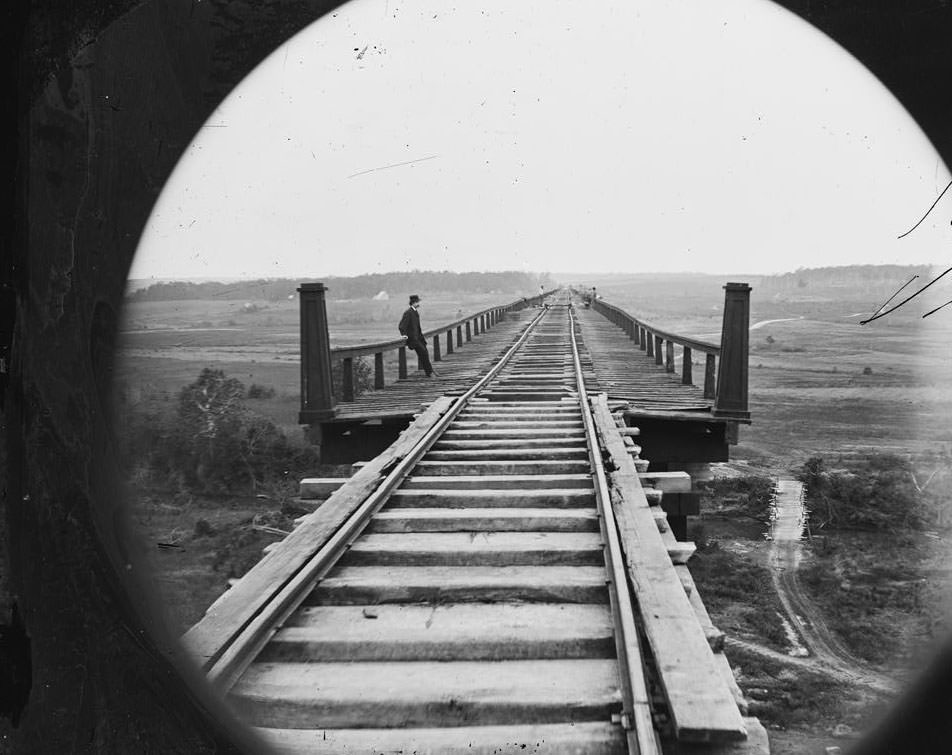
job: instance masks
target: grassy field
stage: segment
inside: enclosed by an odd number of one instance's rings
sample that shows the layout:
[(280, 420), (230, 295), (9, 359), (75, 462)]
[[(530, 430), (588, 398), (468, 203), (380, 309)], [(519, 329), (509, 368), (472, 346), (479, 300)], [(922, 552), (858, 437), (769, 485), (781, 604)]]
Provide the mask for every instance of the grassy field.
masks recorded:
[[(753, 424), (741, 429), (741, 441), (730, 454), (757, 475), (787, 475), (811, 456), (821, 455), (832, 464), (886, 450), (912, 458), (918, 481), (928, 480), (952, 449), (952, 312), (921, 320), (918, 311), (900, 312), (863, 327), (857, 313), (871, 313), (885, 298), (880, 291), (835, 287), (777, 291), (755, 284), (751, 300), (750, 400)], [(304, 443), (296, 418), (299, 405), (299, 315), (297, 301), (267, 302), (190, 301), (137, 303), (125, 309), (116, 385), (127, 410), (172, 412), (179, 391), (209, 365), (245, 383), (275, 390), (273, 397), (247, 400), (248, 408), (272, 420), (295, 443)], [(949, 592), (948, 542), (944, 532), (930, 532), (909, 541), (883, 534), (826, 535), (807, 551), (805, 581), (829, 616), (831, 628), (872, 664), (901, 673), (922, 662), (929, 637), (942, 630)], [(289, 526), (287, 507), (293, 480), (252, 497), (223, 501), (172, 490), (142, 488), (130, 507), (156, 570), (159, 592), (172, 608), (170, 619), (177, 629), (185, 630), (274, 537), (255, 526), (263, 520), (280, 530)], [(783, 650), (784, 640), (766, 570), (765, 524), (745, 514), (711, 509), (691, 527), (701, 547), (691, 565), (715, 622), (730, 634)], [(758, 702), (766, 722), (775, 728), (777, 751), (795, 753), (797, 740), (830, 745), (829, 730), (836, 722), (863, 725), (858, 702), (840, 687), (739, 655), (731, 657), (747, 690), (769, 687), (780, 696)], [(687, 279), (636, 276), (596, 284), (605, 299), (662, 328), (711, 341), (719, 340), (724, 279), (698, 276)], [(404, 301), (329, 301), (327, 306), (333, 345), (346, 345), (393, 338)], [(421, 312), (425, 328), (454, 320), (458, 315), (510, 300), (504, 296), (483, 295), (467, 297), (428, 297)], [(860, 626), (874, 635), (859, 637)]]
[[(274, 390), (274, 398), (248, 402), (253, 409), (274, 422), (292, 438), (302, 434), (296, 420), (300, 404), (300, 315), (298, 301), (203, 301), (133, 302), (124, 307), (117, 364), (117, 392), (133, 403), (158, 408), (174, 399), (182, 388), (195, 379), (203, 367), (212, 366), (250, 386), (255, 384)], [(327, 301), (331, 348), (397, 339), (397, 324), (407, 305), (402, 301)], [(498, 294), (428, 296), (420, 309), (423, 329), (429, 329), (493, 305), (510, 303), (515, 297)], [(396, 352), (386, 354), (387, 381), (397, 379)]]

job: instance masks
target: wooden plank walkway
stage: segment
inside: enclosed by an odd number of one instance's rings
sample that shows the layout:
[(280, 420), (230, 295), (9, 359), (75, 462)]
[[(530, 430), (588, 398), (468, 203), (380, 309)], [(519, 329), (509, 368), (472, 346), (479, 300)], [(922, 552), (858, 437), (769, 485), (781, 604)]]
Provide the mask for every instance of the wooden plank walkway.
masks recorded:
[[(634, 408), (649, 411), (675, 411), (710, 412), (713, 400), (704, 398), (701, 387), (681, 385), (679, 372), (669, 373), (637, 347), (622, 330), (594, 310), (578, 307), (576, 311), (584, 345), (582, 355), (584, 372), (589, 391), (607, 393), (609, 397), (630, 401)], [(334, 422), (356, 422), (374, 419), (399, 419), (411, 416), (440, 396), (461, 393), (490, 368), (539, 310), (532, 308), (512, 313), (489, 330), (473, 337), (472, 341), (456, 347), (452, 354), (443, 354), (441, 362), (433, 362), (439, 378), (428, 378), (414, 369), (417, 357), (409, 352), (410, 374), (407, 379), (394, 381), (381, 390), (367, 390), (352, 402), (337, 402)]]
[[(584, 357), (586, 385), (589, 392), (604, 392), (611, 398), (631, 401), (633, 408), (651, 411), (687, 411), (710, 412), (714, 400), (704, 398), (702, 387), (695, 385), (682, 385), (679, 370), (669, 374), (662, 365), (658, 365), (627, 336), (623, 330), (592, 309), (577, 307), (576, 312), (586, 353)], [(703, 364), (694, 372), (703, 374)]]
[[(401, 418), (411, 416), (440, 396), (458, 394), (466, 390), (491, 367), (520, 334), (528, 322), (539, 313), (539, 308), (529, 308), (509, 313), (505, 318), (486, 331), (472, 337), (471, 341), (455, 347), (452, 354), (443, 353), (441, 362), (432, 362), (439, 377), (428, 378), (421, 372), (416, 371), (416, 355), (408, 349), (408, 379), (393, 381), (381, 390), (368, 390), (351, 402), (337, 402), (334, 422), (351, 422), (379, 418)], [(430, 344), (431, 361), (434, 353)]]

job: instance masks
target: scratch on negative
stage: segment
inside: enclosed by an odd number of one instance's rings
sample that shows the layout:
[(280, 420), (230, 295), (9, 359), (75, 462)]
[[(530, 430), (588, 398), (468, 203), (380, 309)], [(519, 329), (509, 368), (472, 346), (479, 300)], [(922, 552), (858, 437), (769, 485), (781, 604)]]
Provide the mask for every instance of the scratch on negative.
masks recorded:
[(409, 165), (433, 159), (439, 157), (439, 155), (431, 155), (431, 156), (393, 164), (381, 166), (361, 171), (348, 176), (348, 179), (369, 173), (387, 169)]

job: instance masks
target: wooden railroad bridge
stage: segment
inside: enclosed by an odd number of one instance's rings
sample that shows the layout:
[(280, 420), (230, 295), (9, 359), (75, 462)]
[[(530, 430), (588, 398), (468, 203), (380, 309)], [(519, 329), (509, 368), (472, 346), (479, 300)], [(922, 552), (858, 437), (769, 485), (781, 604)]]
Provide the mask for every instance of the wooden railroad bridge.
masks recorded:
[[(739, 425), (751, 422), (748, 407), (749, 285), (741, 283), (726, 284), (721, 342), (717, 344), (676, 335), (647, 323), (599, 298), (584, 307), (585, 295), (573, 291), (582, 339), (584, 377), (589, 393), (605, 392), (617, 415), (641, 431), (642, 458), (650, 460), (652, 472), (689, 471), (709, 462), (729, 460), (729, 445), (737, 442)], [(424, 331), (442, 379), (432, 381), (410, 367), (403, 339), (331, 349), (323, 283), (311, 283), (300, 286), (301, 336), (301, 406), (299, 420), (326, 462), (360, 462), (377, 454), (393, 442), (421, 410), (442, 395), (459, 395), (493, 364), (550, 292), (479, 311), (468, 317)], [(686, 516), (698, 513), (697, 494), (671, 490), (662, 504), (678, 537), (685, 537)], [(356, 375), (358, 361), (373, 359), (373, 390), (359, 392)], [(335, 366), (340, 373), (338, 397), (332, 377)]]
[[(684, 540), (685, 516), (698, 510), (688, 468), (727, 457), (739, 423), (747, 423), (748, 285), (727, 283), (721, 344), (670, 335), (601, 300), (584, 303), (578, 292), (562, 289), (487, 310), (427, 332), (442, 378), (433, 381), (410, 373), (402, 340), (331, 350), (322, 284), (302, 285), (302, 421), (328, 457), (342, 458), (362, 445), (376, 447), (348, 478), (302, 480), (301, 497), (317, 506), (221, 597), (184, 636), (185, 647), (244, 722), (280, 753), (767, 753), (767, 734), (748, 709), (723, 652), (724, 635), (712, 625), (686, 564), (695, 547)], [(374, 390), (358, 394), (354, 360), (374, 356)], [(342, 390), (334, 396), (333, 360), (341, 362)], [(695, 359), (703, 365), (701, 385), (695, 385)], [(388, 365), (398, 379), (387, 384)]]

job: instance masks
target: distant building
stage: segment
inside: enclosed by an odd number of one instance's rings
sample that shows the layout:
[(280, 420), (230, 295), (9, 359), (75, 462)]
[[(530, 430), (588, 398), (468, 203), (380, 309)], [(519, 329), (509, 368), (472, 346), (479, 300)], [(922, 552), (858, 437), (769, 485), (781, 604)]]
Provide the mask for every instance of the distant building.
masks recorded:
[(373, 297), (373, 301), (386, 301), (390, 299), (389, 294), (385, 291), (381, 291)]

